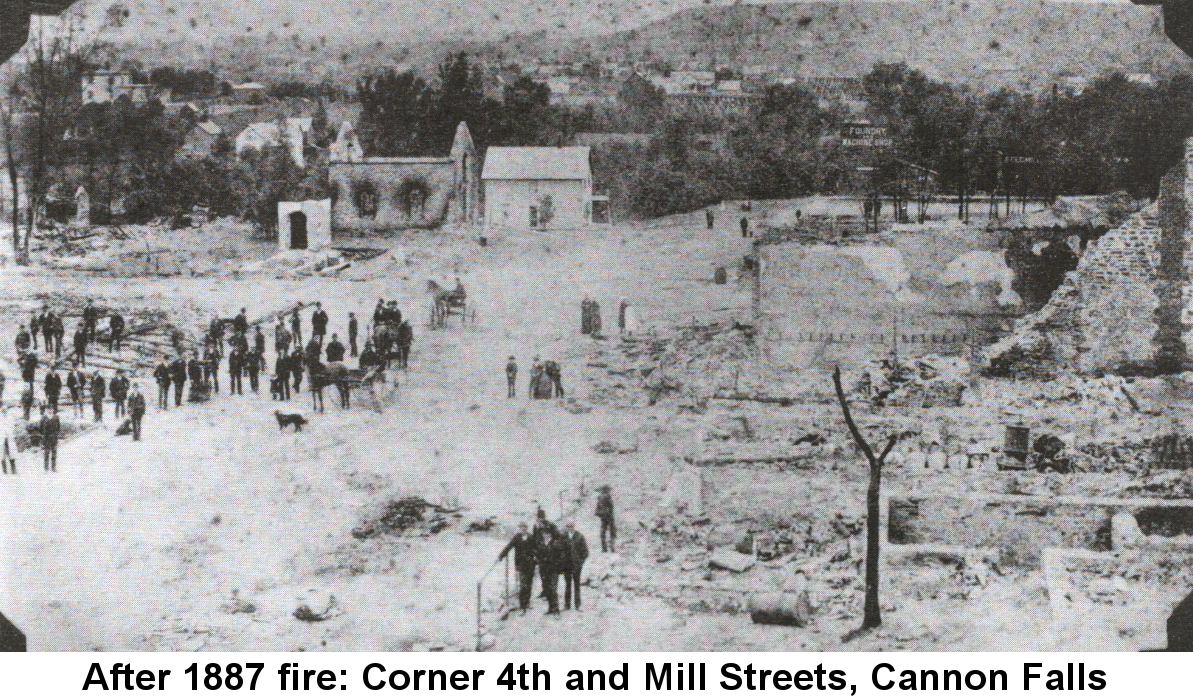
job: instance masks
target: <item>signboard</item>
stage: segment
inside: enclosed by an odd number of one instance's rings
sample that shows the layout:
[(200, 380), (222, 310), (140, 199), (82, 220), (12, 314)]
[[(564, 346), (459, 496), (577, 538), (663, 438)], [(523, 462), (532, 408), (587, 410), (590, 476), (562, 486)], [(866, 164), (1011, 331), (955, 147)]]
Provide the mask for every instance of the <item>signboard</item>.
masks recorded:
[(842, 125), (841, 132), (842, 145), (846, 147), (857, 147), (870, 148), (889, 147), (893, 145), (893, 140), (888, 136), (887, 127), (874, 125), (868, 122), (847, 122)]

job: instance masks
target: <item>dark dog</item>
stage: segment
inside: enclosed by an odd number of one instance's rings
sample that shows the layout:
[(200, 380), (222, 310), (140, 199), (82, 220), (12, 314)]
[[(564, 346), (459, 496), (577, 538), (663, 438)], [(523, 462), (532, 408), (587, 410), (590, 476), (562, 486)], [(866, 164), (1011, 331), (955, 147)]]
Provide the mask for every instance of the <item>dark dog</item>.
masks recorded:
[(279, 430), (291, 425), (295, 428), (294, 432), (302, 431), (302, 427), (308, 422), (304, 417), (299, 414), (283, 414), (279, 411), (275, 411), (275, 416), (279, 424)]

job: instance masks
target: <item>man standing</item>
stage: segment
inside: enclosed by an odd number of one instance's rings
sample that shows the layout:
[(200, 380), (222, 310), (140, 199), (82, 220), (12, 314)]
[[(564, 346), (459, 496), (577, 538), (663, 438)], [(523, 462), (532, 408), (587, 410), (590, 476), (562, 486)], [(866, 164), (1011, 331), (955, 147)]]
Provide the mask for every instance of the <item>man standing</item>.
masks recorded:
[(118, 419), (127, 415), (125, 403), (129, 390), (129, 380), (124, 374), (123, 370), (117, 370), (115, 377), (109, 383), (109, 392), (114, 402), (114, 417)]
[(23, 324), (21, 324), (15, 339), (15, 346), (18, 354), (22, 354), (30, 350), (31, 338), (30, 334)]
[(560, 614), (557, 585), (559, 576), (564, 568), (565, 551), (563, 541), (557, 530), (542, 533), (542, 546), (536, 549), (536, 558), (540, 571), (544, 595), (548, 604), (547, 615), (556, 615)]
[(386, 319), (386, 308), (384, 299), (379, 299), (374, 311), (373, 318), (374, 327), (384, 323)]
[(204, 382), (204, 362), (199, 359), (198, 350), (192, 350), (192, 354), (191, 358), (187, 364), (187, 372), (190, 385), (190, 390), (191, 400), (195, 400), (198, 398), (200, 389)]
[(204, 353), (204, 378), (211, 383), (213, 393), (218, 393), (219, 389), (218, 374), (222, 356), (217, 347), (213, 344), (206, 349)]
[(530, 534), (526, 523), (522, 521), (519, 525), (519, 530), (506, 545), (498, 556), (498, 560), (504, 559), (512, 549), (514, 553), (514, 565), (517, 576), (519, 609), (524, 613), (529, 609), (535, 564), (535, 544)]
[(222, 357), (223, 349), (224, 323), (217, 317), (212, 319), (211, 323), (209, 327), (208, 335)]
[(312, 339), (317, 337), (320, 345), (322, 345), (327, 329), (327, 325), (329, 321), (328, 314), (321, 308), (321, 302), (316, 302), (316, 309), (312, 316)]
[(742, 238), (747, 238), (748, 231), (749, 225), (748, 220), (744, 215), (740, 220), (740, 226), (741, 230)]
[(345, 349), (343, 345), (338, 339), (338, 335), (333, 333), (332, 338), (326, 348), (326, 358), (328, 362), (343, 362), (345, 354)]
[(544, 380), (543, 367), (539, 357), (537, 355), (533, 358), (530, 376), (528, 391), (529, 398), (533, 400), (539, 398), (540, 388), (540, 383)]
[(290, 360), (285, 350), (283, 350), (278, 353), (275, 363), (274, 374), (279, 383), (279, 399), (286, 400), (290, 400)]
[(322, 353), (322, 345), (321, 338), (317, 338), (312, 336), (305, 349), (303, 356), (307, 364), (320, 361)]
[(289, 366), (290, 372), (293, 377), (293, 389), (295, 394), (300, 393), (304, 369), (303, 354), (296, 348), (294, 352), (289, 357)]
[(248, 324), (246, 310), (245, 308), (241, 308), (239, 313), (234, 317), (233, 324), (233, 331), (241, 335), (246, 335), (248, 330)]
[(561, 380), (561, 370), (558, 364), (554, 360), (549, 360), (544, 363), (544, 373), (551, 383), (554, 397), (564, 397), (564, 392)]
[(63, 350), (65, 332), (64, 321), (60, 315), (52, 315), (52, 330), (54, 338), (54, 348), (55, 358), (60, 357)]
[(540, 596), (546, 596), (547, 585), (546, 574), (547, 569), (543, 564), (547, 559), (550, 545), (559, 534), (558, 527), (546, 518), (545, 511), (539, 506), (536, 515), (536, 520), (532, 532), (535, 543), (536, 559), (539, 563), (540, 579), (542, 590)]
[(82, 322), (85, 340), (85, 344), (95, 342), (98, 316), (98, 311), (94, 306), (92, 300), (88, 299), (82, 313)]
[(27, 383), (31, 391), (33, 388), (38, 360), (36, 353), (30, 352), (26, 352), (21, 354), (18, 360), (18, 365), (21, 371), (22, 380)]
[(66, 385), (71, 398), (74, 414), (77, 418), (82, 416), (82, 395), (83, 389), (81, 372), (72, 369), (67, 371)]
[(250, 387), (253, 393), (259, 393), (259, 375), (263, 367), (264, 360), (261, 352), (254, 349), (245, 356), (245, 371), (249, 378)]
[(27, 423), (30, 419), (31, 409), (34, 403), (34, 393), (31, 387), (27, 387), (22, 393), (20, 403), (22, 410), (23, 418)]
[(37, 351), (38, 348), (38, 335), (40, 334), (42, 317), (39, 315), (36, 309), (31, 313), (30, 332), (30, 336), (32, 343), (32, 348)]
[(516, 392), (516, 378), (518, 369), (515, 356), (511, 355), (508, 359), (506, 368), (507, 384), (507, 398), (515, 398)]
[(349, 312), (348, 317), (348, 330), (350, 357), (358, 357), (357, 341), (358, 331), (358, 322), (353, 312)]
[(140, 393), (138, 385), (134, 384), (131, 389), (131, 393), (128, 399), (128, 406), (132, 424), (134, 441), (139, 441), (141, 436), (141, 428), (142, 420), (146, 410), (146, 404), (144, 396)]
[(166, 355), (160, 363), (155, 367), (153, 375), (158, 386), (158, 408), (161, 410), (168, 410), (169, 396), (169, 389), (172, 380), (170, 366), (171, 355)]
[(58, 409), (59, 399), (60, 393), (63, 385), (62, 379), (56, 370), (55, 366), (51, 365), (45, 377), (44, 391), (51, 411), (56, 413)]
[(109, 352), (115, 351), (119, 352), (121, 343), (122, 336), (125, 326), (125, 322), (122, 315), (117, 311), (113, 311), (110, 317), (109, 326)]
[(52, 412), (47, 412), (46, 406), (43, 405), (41, 411), (42, 415), (39, 426), (39, 433), (44, 455), (44, 470), (48, 472), (56, 472), (56, 455), (61, 426), (60, 420), (57, 414)]
[(302, 346), (301, 320), (297, 309), (292, 313), (291, 322), (291, 335), (296, 348)]
[(255, 326), (254, 345), (254, 350), (258, 353), (262, 355), (264, 354), (266, 347), (266, 339), (260, 328), (259, 324), (258, 326)]
[[(595, 514), (601, 522), (600, 535), (602, 552), (615, 552), (616, 528), (614, 514), (613, 502), (611, 497), (609, 485), (602, 485), (599, 490), (596, 506)], [(605, 540), (608, 534), (608, 541)]]
[(239, 347), (234, 346), (229, 355), (229, 369), (230, 387), (229, 391), (231, 395), (243, 395), (241, 378), (244, 365), (244, 354)]
[[(408, 361), (413, 339), (413, 331), (408, 321), (400, 321), (398, 325), (397, 341), (399, 368), (404, 370), (408, 368)], [(401, 313), (395, 309), (395, 312)]]
[(275, 351), (279, 356), (285, 354), (289, 349), (291, 341), (290, 333), (286, 330), (283, 319), (279, 318), (275, 328)]
[(585, 539), (582, 534), (575, 530), (573, 522), (566, 522), (564, 533), (561, 538), (564, 553), (563, 568), (563, 575), (565, 584), (564, 609), (571, 609), (572, 594), (574, 589), (575, 609), (579, 612), (581, 604), (580, 590), (582, 567), (588, 555), (588, 551)]
[(187, 370), (186, 361), (181, 354), (170, 364), (170, 374), (174, 384), (175, 390), (175, 403), (176, 407), (180, 407), (182, 402), (182, 391), (187, 378)]
[(711, 208), (706, 210), (706, 221), (708, 230), (712, 230), (714, 226), (714, 214)]
[(95, 422), (103, 422), (103, 401), (106, 395), (106, 386), (105, 381), (98, 370), (94, 372), (91, 382), (91, 397)]
[(55, 314), (47, 308), (43, 307), (43, 314), (41, 320), (41, 328), (43, 336), (45, 349), (48, 353), (54, 350), (55, 324), (57, 318)]
[(75, 332), (73, 337), (74, 355), (74, 362), (80, 366), (86, 367), (86, 357), (87, 337), (86, 326), (81, 322)]

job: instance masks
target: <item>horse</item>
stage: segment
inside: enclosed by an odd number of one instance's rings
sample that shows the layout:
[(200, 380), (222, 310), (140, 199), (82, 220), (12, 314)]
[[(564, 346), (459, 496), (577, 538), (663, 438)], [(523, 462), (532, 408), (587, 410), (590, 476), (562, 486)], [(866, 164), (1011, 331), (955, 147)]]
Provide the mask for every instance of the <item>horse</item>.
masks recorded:
[(426, 293), (432, 297), (432, 312), (431, 323), (432, 327), (439, 327), (443, 325), (446, 319), (451, 301), (454, 297), (455, 292), (440, 286), (433, 280), (428, 280), (427, 285)]
[(346, 409), (350, 408), (350, 399), (349, 370), (343, 362), (331, 362), (324, 364), (316, 360), (307, 362), (308, 381), (312, 395), (313, 405), (313, 410), (324, 412), (322, 389), (333, 384), (339, 392), (341, 408)]

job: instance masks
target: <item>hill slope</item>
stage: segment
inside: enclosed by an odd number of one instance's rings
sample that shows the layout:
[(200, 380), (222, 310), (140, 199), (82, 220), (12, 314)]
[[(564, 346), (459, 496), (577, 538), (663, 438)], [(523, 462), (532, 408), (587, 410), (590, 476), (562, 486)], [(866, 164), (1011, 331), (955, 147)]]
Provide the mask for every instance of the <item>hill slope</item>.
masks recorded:
[(121, 55), (152, 65), (166, 63), (212, 67), (231, 73), (233, 78), (347, 80), (372, 67), (405, 63), (424, 68), (435, 64), (447, 50), (462, 48), (506, 60), (661, 59), (675, 64), (778, 65), (784, 72), (814, 75), (862, 75), (876, 62), (905, 61), (942, 80), (980, 79), (1005, 85), (1062, 71), (1094, 76), (1110, 70), (1159, 73), (1193, 69), (1193, 63), (1164, 36), (1160, 8), (1117, 3), (1079, 2), (919, 0), (904, 2), (834, 2), (709, 5), (697, 0), (626, 1), (510, 0), (470, 3), (453, 0), (357, 0), (353, 2), (207, 0), (84, 0), (76, 6), (93, 18), (106, 17), (113, 4), (123, 5), (129, 15), (106, 25), (100, 36), (120, 49)]

